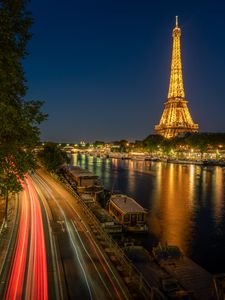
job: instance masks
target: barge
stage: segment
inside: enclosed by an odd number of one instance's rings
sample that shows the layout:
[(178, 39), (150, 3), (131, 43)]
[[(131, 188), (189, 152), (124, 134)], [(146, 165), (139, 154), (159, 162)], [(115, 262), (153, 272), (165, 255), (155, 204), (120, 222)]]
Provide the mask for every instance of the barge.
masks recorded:
[(100, 180), (98, 176), (91, 172), (85, 169), (79, 168), (81, 167), (75, 166), (77, 167), (64, 168), (65, 171), (67, 175), (72, 181), (73, 182), (78, 193), (81, 197), (82, 198), (90, 198), (92, 197), (95, 201), (98, 196), (98, 195), (104, 191), (104, 187)]
[(102, 228), (104, 228), (105, 231), (110, 234), (121, 234), (123, 229), (121, 224), (110, 215), (106, 210), (101, 207), (100, 206), (98, 202), (93, 202), (89, 207), (101, 224)]
[(119, 223), (123, 225), (124, 230), (129, 232), (136, 233), (143, 233), (148, 232), (147, 219), (147, 217), (148, 211), (135, 201), (134, 199), (123, 194), (115, 194), (110, 197), (108, 206), (109, 212)]

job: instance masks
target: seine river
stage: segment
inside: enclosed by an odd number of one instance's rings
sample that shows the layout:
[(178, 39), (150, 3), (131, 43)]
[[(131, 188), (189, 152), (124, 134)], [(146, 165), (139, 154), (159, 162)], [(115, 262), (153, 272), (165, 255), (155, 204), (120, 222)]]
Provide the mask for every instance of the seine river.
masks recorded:
[(80, 155), (72, 155), (72, 164), (78, 165), (91, 171), (98, 175), (104, 183), (105, 188), (112, 191), (124, 193), (132, 197), (144, 207), (150, 211), (148, 220), (149, 222), (150, 234), (143, 241), (145, 247), (150, 250), (152, 243), (156, 243), (156, 240), (167, 243), (171, 245), (176, 245), (188, 256), (212, 273), (221, 273), (225, 271), (225, 168), (217, 167), (204, 167), (192, 165), (186, 165), (157, 162), (148, 162), (128, 160), (112, 159), (103, 159), (90, 156)]

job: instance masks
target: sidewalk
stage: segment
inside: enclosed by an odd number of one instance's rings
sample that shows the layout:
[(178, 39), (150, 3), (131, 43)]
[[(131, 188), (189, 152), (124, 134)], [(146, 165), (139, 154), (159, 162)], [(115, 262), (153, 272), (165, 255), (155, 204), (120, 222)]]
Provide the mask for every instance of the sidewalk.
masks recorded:
[(0, 244), (1, 242), (1, 234), (4, 229), (3, 226), (4, 226), (3, 221), (4, 223), (4, 217), (5, 205), (5, 201), (1, 196), (0, 199)]
[(0, 299), (3, 299), (1, 298), (4, 292), (5, 282), (7, 279), (8, 270), (10, 266), (10, 260), (12, 255), (12, 251), (13, 247), (10, 247), (12, 242), (15, 242), (17, 231), (17, 221), (19, 218), (19, 213), (18, 200), (16, 196), (12, 196), (9, 201), (8, 212), (8, 224), (7, 228), (2, 228), (3, 221), (4, 217), (5, 203), (4, 199), (0, 198), (0, 231), (1, 229), (0, 236)]

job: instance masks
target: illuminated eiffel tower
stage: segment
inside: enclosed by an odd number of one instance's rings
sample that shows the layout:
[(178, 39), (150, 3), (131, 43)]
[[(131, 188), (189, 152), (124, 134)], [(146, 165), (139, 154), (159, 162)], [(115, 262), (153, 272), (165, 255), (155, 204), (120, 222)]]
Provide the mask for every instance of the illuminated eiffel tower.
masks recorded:
[(185, 95), (183, 83), (182, 73), (181, 52), (180, 41), (181, 31), (178, 25), (178, 18), (176, 15), (176, 25), (173, 31), (173, 43), (172, 58), (170, 80), (169, 88), (168, 97), (167, 101), (165, 102), (165, 106), (159, 125), (156, 125), (155, 128), (156, 133), (161, 135), (167, 138), (173, 137), (181, 133), (190, 132), (198, 132), (199, 127), (198, 124), (194, 124), (187, 105), (187, 101), (185, 99)]

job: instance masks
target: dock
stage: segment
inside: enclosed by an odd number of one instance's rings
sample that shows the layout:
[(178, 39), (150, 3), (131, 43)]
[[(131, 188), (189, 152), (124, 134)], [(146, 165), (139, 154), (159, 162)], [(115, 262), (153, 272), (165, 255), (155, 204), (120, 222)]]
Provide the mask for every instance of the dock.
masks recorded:
[(199, 300), (209, 300), (213, 299), (211, 295), (212, 295), (212, 275), (204, 269), (189, 258), (184, 256), (176, 259), (171, 259), (161, 260), (159, 264), (164, 269), (172, 276), (176, 278), (181, 284), (187, 290), (192, 292), (195, 298)]
[[(170, 253), (174, 252), (174, 257), (171, 256), (163, 259), (161, 255), (156, 256), (150, 253), (144, 248), (140, 246), (130, 246), (125, 249), (128, 256), (134, 263), (137, 268), (143, 275), (146, 280), (153, 286), (159, 289), (162, 289), (162, 281), (177, 281), (177, 287), (176, 291), (185, 291), (189, 297), (185, 298), (180, 298), (182, 299), (205, 300), (218, 300), (224, 298), (219, 298), (215, 297), (215, 291), (213, 285), (213, 276), (208, 272), (188, 257), (181, 255), (174, 251), (176, 247), (171, 246), (172, 251)], [(178, 297), (179, 298), (171, 298), (173, 299), (181, 299)]]

